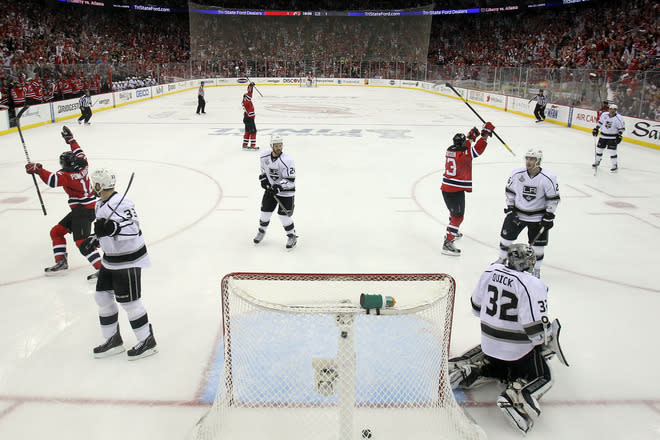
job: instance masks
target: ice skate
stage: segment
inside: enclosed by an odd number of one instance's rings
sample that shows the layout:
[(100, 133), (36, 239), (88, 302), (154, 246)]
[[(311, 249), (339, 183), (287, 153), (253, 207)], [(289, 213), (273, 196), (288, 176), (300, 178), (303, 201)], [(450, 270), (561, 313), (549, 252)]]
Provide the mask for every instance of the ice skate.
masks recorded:
[(155, 354), (158, 352), (156, 345), (157, 345), (153, 334), (153, 330), (151, 324), (149, 324), (150, 334), (144, 341), (140, 342), (127, 352), (128, 356), (128, 360), (135, 360)]
[(123, 341), (120, 334), (119, 327), (117, 325), (117, 330), (115, 334), (109, 338), (107, 340), (105, 343), (98, 346), (93, 349), (94, 357), (97, 358), (102, 358), (107, 357), (124, 352)]
[(266, 230), (259, 229), (257, 235), (254, 237), (253, 242), (256, 244), (260, 243), (263, 239), (265, 235)]
[(613, 173), (616, 173), (618, 169), (618, 167), (619, 166), (615, 165), (613, 166), (612, 167), (610, 171)]
[(456, 256), (460, 256), (461, 254), (461, 250), (457, 248), (456, 247), (453, 241), (451, 241), (445, 240), (442, 249), (441, 253), (445, 255)]
[(87, 281), (91, 283), (95, 283), (98, 278), (99, 273), (98, 269), (97, 271), (91, 274), (86, 277)]
[(291, 249), (296, 246), (297, 242), (297, 236), (294, 234), (288, 234), (287, 237), (288, 237), (286, 245), (286, 249)]
[(44, 271), (46, 276), (50, 276), (57, 275), (61, 274), (68, 269), (67, 255), (65, 254), (63, 258), (55, 263), (53, 266), (45, 268)]

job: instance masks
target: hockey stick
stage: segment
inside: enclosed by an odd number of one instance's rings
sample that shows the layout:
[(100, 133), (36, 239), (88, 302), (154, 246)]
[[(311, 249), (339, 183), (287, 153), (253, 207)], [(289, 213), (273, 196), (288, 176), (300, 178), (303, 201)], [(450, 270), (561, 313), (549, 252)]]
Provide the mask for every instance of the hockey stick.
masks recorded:
[[(262, 94), (256, 86), (255, 84), (254, 88), (261, 97), (263, 98), (263, 95)], [(252, 82), (248, 76), (246, 74), (245, 77), (249, 82)]]
[(531, 239), (530, 246), (533, 246), (537, 240), (538, 240), (545, 230), (545, 227), (542, 226), (538, 232), (532, 240)]
[[(25, 155), (27, 163), (32, 163), (31, 162), (20, 126), (20, 118), (28, 109), (30, 105), (25, 105), (19, 112), (16, 116), (15, 121)], [(46, 209), (34, 174), (31, 174), (39, 200), (41, 205), (42, 211), (45, 216), (47, 215)]]
[[(462, 95), (450, 84), (446, 83), (445, 85), (451, 89), (472, 111), (485, 125), (486, 122), (476, 111)], [(493, 131), (493, 135), (502, 143), (511, 154), (515, 156), (515, 154), (511, 148), (507, 145), (497, 133)]]
[[(597, 155), (597, 147), (599, 142), (599, 138), (597, 135), (595, 142), (594, 151), (595, 157), (594, 164), (596, 164), (598, 158)], [(598, 166), (593, 166), (594, 176), (598, 175), (597, 174)]]
[(284, 211), (287, 216), (290, 217), (292, 216), (292, 211), (287, 210), (282, 203), (281, 199), (274, 193), (273, 195), (275, 199), (276, 199), (278, 203), (280, 208)]
[[(126, 189), (122, 197), (115, 207), (111, 212), (107, 218), (110, 219), (110, 216), (111, 218), (113, 214), (116, 214), (116, 209), (120, 206), (128, 192), (130, 188), (134, 178), (134, 172), (132, 172)], [(117, 216), (121, 217), (124, 221), (126, 219), (125, 218), (119, 215)]]

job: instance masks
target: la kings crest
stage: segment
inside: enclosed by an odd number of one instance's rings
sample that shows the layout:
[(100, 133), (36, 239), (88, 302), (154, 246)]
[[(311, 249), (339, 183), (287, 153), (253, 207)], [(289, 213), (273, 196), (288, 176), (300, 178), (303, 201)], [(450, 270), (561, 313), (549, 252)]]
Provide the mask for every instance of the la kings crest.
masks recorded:
[(522, 195), (525, 200), (529, 202), (537, 198), (537, 187), (534, 186), (524, 185), (522, 191)]

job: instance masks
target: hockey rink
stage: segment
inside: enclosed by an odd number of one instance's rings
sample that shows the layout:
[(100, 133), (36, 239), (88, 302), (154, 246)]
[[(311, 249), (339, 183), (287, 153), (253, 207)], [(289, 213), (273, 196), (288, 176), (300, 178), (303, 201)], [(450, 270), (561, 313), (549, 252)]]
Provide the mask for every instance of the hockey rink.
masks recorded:
[[(124, 354), (104, 359), (93, 359), (91, 349), (102, 342), (92, 284), (85, 279), (93, 270), (68, 237), (69, 270), (61, 276), (46, 278), (42, 269), (53, 264), (49, 230), (69, 211), (62, 188), (50, 188), (37, 179), (49, 215), (43, 216), (32, 180), (24, 171), (25, 157), (17, 132), (0, 137), (0, 224), (6, 235), (0, 275), (0, 295), (5, 313), (0, 323), (0, 439), (184, 439), (211, 404), (222, 355), (220, 278), (229, 272), (449, 273), (457, 282), (451, 349), (452, 357), (479, 343), (479, 320), (472, 316), (469, 297), (483, 270), (497, 258), (504, 204), (504, 186), (512, 169), (524, 165), (524, 152), (531, 147), (543, 149), (543, 166), (558, 175), (561, 198), (540, 277), (549, 285), (549, 314), (562, 322), (561, 343), (570, 368), (550, 360), (555, 386), (540, 400), (542, 414), (526, 439), (660, 439), (660, 383), (657, 379), (657, 312), (660, 308), (660, 289), (653, 274), (660, 242), (660, 151), (624, 142), (619, 146), (619, 173), (611, 174), (607, 151), (597, 175), (593, 175), (594, 139), (589, 133), (473, 105), (515, 152), (515, 157), (494, 137), (483, 155), (474, 161), (472, 194), (467, 194), (459, 258), (440, 254), (448, 216), (440, 191), (445, 151), (455, 133), (483, 125), (462, 101), (413, 90), (350, 86), (309, 88), (256, 85), (264, 96), (254, 95), (258, 146), (267, 148), (270, 133), (280, 134), (297, 167), (295, 216), (298, 246), (285, 251), (286, 236), (275, 214), (262, 244), (255, 246), (261, 196), (258, 152), (241, 150), (243, 132), (241, 98), (246, 86), (207, 88), (206, 115), (196, 115), (196, 89), (92, 115), (91, 126), (79, 126), (74, 119), (23, 131), (31, 159), (57, 171), (59, 154), (69, 149), (60, 136), (61, 126), (68, 125), (88, 157), (90, 168), (111, 167), (118, 172), (117, 191), (123, 193), (132, 171), (136, 174), (127, 197), (134, 200), (153, 266), (142, 273), (142, 298), (152, 324), (160, 353), (131, 363)], [(457, 393), (457, 398), (492, 440), (523, 438), (494, 404), (502, 387), (489, 385), (469, 393)], [(120, 309), (120, 326), (127, 349), (136, 343), (124, 310)], [(415, 439), (415, 432), (401, 430), (400, 439)]]

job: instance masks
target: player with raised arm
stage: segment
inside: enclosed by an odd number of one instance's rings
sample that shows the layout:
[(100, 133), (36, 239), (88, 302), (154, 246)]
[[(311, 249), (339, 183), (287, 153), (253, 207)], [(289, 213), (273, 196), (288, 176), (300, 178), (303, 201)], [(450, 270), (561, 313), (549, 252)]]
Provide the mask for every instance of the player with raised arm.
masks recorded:
[(617, 148), (622, 140), (622, 135), (625, 130), (625, 123), (623, 117), (617, 113), (618, 106), (614, 104), (609, 104), (608, 111), (601, 114), (596, 127), (591, 131), (594, 137), (598, 136), (600, 131), (600, 137), (595, 149), (595, 161), (592, 167), (597, 168), (600, 164), (604, 151), (606, 148), (610, 151), (611, 165), (611, 172), (616, 172), (618, 169), (618, 161)]
[(503, 262), (511, 245), (517, 238), (523, 229), (527, 228), (529, 244), (533, 247), (536, 255), (536, 261), (533, 271), (535, 276), (540, 277), (540, 271), (544, 256), (544, 249), (548, 242), (548, 231), (553, 227), (556, 212), (560, 199), (557, 177), (551, 172), (541, 166), (543, 155), (542, 151), (533, 148), (528, 150), (525, 156), (525, 167), (515, 168), (509, 178), (505, 189), (506, 207), (504, 211), (506, 215), (502, 227), (499, 248), (499, 257), (498, 262)]
[(561, 327), (558, 320), (550, 323), (548, 316), (548, 288), (544, 282), (528, 273), (534, 267), (535, 251), (527, 244), (515, 244), (509, 247), (505, 264), (495, 262), (485, 270), (471, 296), (472, 313), (480, 318), (481, 332), (481, 344), (469, 350), (461, 356), (449, 360), (449, 375), (452, 388), (468, 389), (498, 379), (507, 386), (497, 399), (497, 405), (517, 428), (525, 433), (529, 431), (541, 413), (539, 400), (552, 386), (551, 372), (546, 360), (556, 355), (563, 364), (568, 365), (559, 345), (559, 332)]
[(253, 92), (255, 84), (254, 82), (250, 82), (247, 88), (247, 92), (243, 96), (242, 102), (243, 114), (243, 121), (245, 128), (242, 147), (245, 150), (256, 150), (260, 149), (256, 145), (256, 138), (257, 130), (255, 122), (255, 110), (252, 101)]
[[(55, 261), (54, 265), (43, 270), (47, 276), (61, 273), (68, 269), (66, 242), (65, 236), (70, 233), (83, 256), (90, 262), (97, 271), (101, 266), (101, 257), (95, 248), (82, 249), (81, 244), (89, 236), (94, 218), (96, 199), (93, 192), (88, 174), (88, 165), (86, 156), (68, 127), (63, 126), (61, 134), (71, 150), (63, 152), (59, 157), (61, 169), (55, 172), (48, 171), (39, 163), (29, 163), (25, 165), (27, 174), (36, 174), (50, 187), (62, 187), (69, 197), (68, 204), (71, 210), (60, 222), (51, 229), (50, 234)], [(97, 272), (86, 277), (90, 281), (96, 278)]]
[[(472, 128), (467, 136), (458, 132), (453, 139), (453, 145), (446, 150), (445, 167), (441, 189), (444, 201), (450, 214), (449, 223), (447, 227), (445, 239), (443, 244), (442, 253), (446, 255), (459, 256), (462, 252), (455, 246), (454, 241), (463, 235), (458, 231), (464, 217), (465, 207), (465, 192), (472, 192), (472, 161), (483, 153), (487, 145), (487, 140), (495, 128), (491, 122), (486, 122), (480, 132), (476, 127)], [(476, 140), (480, 133), (482, 138)]]
[(286, 249), (291, 249), (297, 245), (297, 238), (292, 217), (294, 209), (295, 179), (296, 175), (294, 159), (283, 151), (283, 139), (277, 135), (272, 135), (269, 149), (263, 152), (260, 156), (261, 173), (259, 179), (264, 192), (262, 197), (260, 218), (258, 232), (253, 240), (256, 245), (263, 240), (272, 215), (276, 207), (278, 207), (278, 215), (287, 235)]
[(95, 248), (100, 245), (103, 251), (102, 263), (96, 284), (95, 299), (98, 306), (101, 329), (105, 342), (93, 349), (94, 357), (101, 358), (124, 352), (123, 342), (118, 325), (118, 302), (126, 312), (131, 326), (138, 342), (128, 353), (128, 360), (134, 360), (157, 353), (156, 343), (146, 310), (141, 300), (141, 269), (151, 266), (135, 205), (131, 200), (115, 192), (115, 173), (107, 169), (100, 169), (93, 172), (91, 177), (94, 190), (100, 199), (96, 207), (96, 219), (94, 223), (94, 234), (86, 239), (81, 247)]

